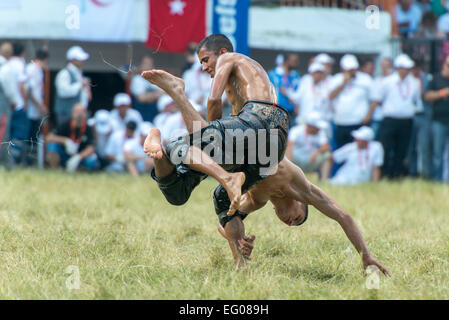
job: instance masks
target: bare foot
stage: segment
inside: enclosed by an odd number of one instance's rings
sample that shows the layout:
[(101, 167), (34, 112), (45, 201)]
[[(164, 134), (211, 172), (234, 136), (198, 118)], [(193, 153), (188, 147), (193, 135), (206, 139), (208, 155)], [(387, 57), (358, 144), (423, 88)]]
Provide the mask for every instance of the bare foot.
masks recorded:
[(153, 129), (150, 129), (149, 133), (144, 143), (144, 152), (150, 157), (154, 159), (161, 160), (163, 155), (162, 150), (161, 139), (161, 135), (160, 130), (156, 128), (151, 128)]
[(179, 94), (180, 90), (184, 94), (185, 85), (184, 81), (180, 78), (176, 77), (165, 71), (156, 69), (151, 70), (142, 72), (141, 76), (145, 79), (154, 84), (163, 90), (170, 95)]
[(240, 201), (242, 196), (241, 191), (242, 186), (244, 183), (246, 178), (244, 173), (240, 172), (230, 173), (228, 178), (225, 179), (223, 186), (226, 190), (228, 194), (231, 204), (229, 210), (227, 214), (228, 216), (232, 216), (235, 212), (235, 211), (239, 209), (240, 205)]

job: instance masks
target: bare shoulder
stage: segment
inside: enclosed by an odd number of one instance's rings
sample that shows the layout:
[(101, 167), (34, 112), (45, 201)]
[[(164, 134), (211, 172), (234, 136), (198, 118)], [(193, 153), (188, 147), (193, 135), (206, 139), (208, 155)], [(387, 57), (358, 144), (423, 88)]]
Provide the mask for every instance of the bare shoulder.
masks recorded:
[(226, 63), (254, 63), (255, 61), (249, 57), (245, 55), (239, 53), (233, 52), (228, 52), (219, 56), (217, 63), (223, 64)]

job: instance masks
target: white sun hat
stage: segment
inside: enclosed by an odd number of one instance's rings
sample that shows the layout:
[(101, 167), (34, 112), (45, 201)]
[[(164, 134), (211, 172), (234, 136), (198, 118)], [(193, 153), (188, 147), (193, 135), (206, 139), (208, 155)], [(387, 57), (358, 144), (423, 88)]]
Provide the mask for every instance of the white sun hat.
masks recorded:
[(78, 46), (73, 46), (67, 51), (66, 56), (67, 60), (72, 60), (85, 61), (89, 59), (89, 54), (82, 49), (82, 47)]
[(109, 111), (102, 109), (96, 112), (93, 119), (94, 120), (95, 130), (100, 134), (104, 135), (108, 133), (112, 128)]
[(174, 102), (172, 98), (168, 95), (163, 95), (158, 99), (157, 106), (159, 112), (163, 112), (165, 108), (169, 105)]
[(126, 105), (131, 105), (132, 101), (131, 102), (131, 98), (128, 94), (124, 93), (117, 93), (114, 98), (114, 99), (113, 103), (114, 107), (118, 107)]
[(317, 62), (313, 62), (308, 68), (308, 73), (323, 72), (325, 71), (325, 68), (322, 63)]
[(357, 59), (354, 55), (350, 54), (347, 54), (343, 56), (340, 61), (340, 67), (345, 70), (354, 70), (359, 68), (359, 64)]
[(397, 68), (402, 68), (409, 69), (413, 68), (415, 64), (413, 60), (406, 54), (401, 54), (395, 58), (394, 63), (394, 67)]
[(375, 135), (373, 129), (369, 127), (365, 126), (351, 132), (351, 134), (355, 139), (369, 141), (373, 140)]
[(326, 64), (333, 63), (334, 61), (334, 59), (329, 55), (325, 53), (320, 53), (322, 54), (318, 54), (315, 58), (314, 61), (322, 64)]

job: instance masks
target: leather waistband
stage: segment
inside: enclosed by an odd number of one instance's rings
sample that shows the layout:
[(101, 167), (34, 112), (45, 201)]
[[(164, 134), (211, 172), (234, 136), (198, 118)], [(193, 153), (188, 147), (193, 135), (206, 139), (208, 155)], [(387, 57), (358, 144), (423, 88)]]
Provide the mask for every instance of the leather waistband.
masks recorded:
[(249, 100), (245, 102), (242, 108), (243, 109), (246, 105), (251, 104), (262, 104), (273, 107), (276, 107), (280, 109), (285, 112), (288, 118), (290, 118), (287, 110), (281, 106), (272, 102), (270, 102), (262, 100)]

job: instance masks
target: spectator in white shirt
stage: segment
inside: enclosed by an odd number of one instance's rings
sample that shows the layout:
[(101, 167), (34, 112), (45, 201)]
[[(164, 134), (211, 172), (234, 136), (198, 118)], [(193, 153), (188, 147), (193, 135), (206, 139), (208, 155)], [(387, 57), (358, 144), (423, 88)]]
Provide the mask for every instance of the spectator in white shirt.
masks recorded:
[(340, 65), (342, 72), (334, 76), (331, 83), (329, 98), (331, 101), (334, 113), (333, 119), (336, 127), (335, 132), (335, 137), (336, 147), (338, 148), (352, 141), (351, 132), (361, 127), (364, 120), (370, 108), (371, 91), (373, 86), (373, 81), (369, 75), (358, 71), (359, 65), (357, 58), (353, 55), (347, 54), (342, 57), (340, 61)]
[(160, 97), (165, 94), (160, 88), (154, 85), (140, 76), (143, 71), (154, 69), (154, 59), (150, 56), (144, 56), (142, 59), (138, 69), (138, 74), (134, 75), (131, 81), (130, 88), (133, 101), (132, 101), (134, 109), (136, 109), (141, 115), (143, 120), (153, 122), (155, 117), (157, 114), (157, 102)]
[(309, 113), (314, 112), (318, 112), (323, 120), (330, 121), (332, 117), (332, 110), (331, 110), (328, 98), (329, 93), (329, 89), (325, 80), (325, 68), (322, 64), (314, 62), (308, 67), (308, 75), (303, 77), (297, 90), (290, 97), (299, 108), (299, 113), (297, 117), (297, 123), (302, 123)]
[(202, 106), (202, 109), (206, 110), (207, 106), (207, 100), (211, 87), (212, 79), (207, 73), (203, 72), (201, 64), (197, 58), (195, 62), (190, 69), (186, 70), (183, 75), (183, 79), (186, 85), (185, 90), (186, 94), (189, 98), (189, 99)]
[(316, 112), (310, 112), (305, 119), (305, 124), (298, 125), (290, 129), (288, 140), (288, 144), (286, 152), (286, 157), (296, 164), (305, 172), (315, 172), (319, 170), (321, 179), (326, 180), (328, 179), (332, 165), (329, 141), (323, 129), (321, 129), (323, 121), (320, 114)]
[(375, 94), (373, 98), (375, 102), (370, 109), (369, 116), (371, 115), (377, 105), (382, 105), (382, 112), (384, 117), (379, 130), (379, 140), (382, 144), (385, 151), (385, 157), (384, 166), (382, 170), (387, 177), (393, 179), (398, 178), (406, 173), (404, 163), (410, 142), (413, 123), (413, 118), (417, 110), (422, 108), (421, 92), (419, 82), (416, 78), (409, 74), (415, 63), (406, 55), (402, 54), (397, 57), (394, 62), (396, 72), (384, 79)]
[(31, 144), (30, 149), (30, 153), (36, 149), (34, 146), (39, 139), (40, 129), (43, 117), (48, 116), (48, 107), (44, 103), (44, 71), (48, 66), (49, 55), (47, 50), (39, 49), (36, 53), (35, 59), (30, 62), (26, 67), (27, 81), (27, 93), (28, 97), (27, 114), (29, 122), (29, 133), (28, 140)]
[(106, 158), (110, 163), (105, 170), (110, 173), (114, 173), (125, 172), (126, 160), (124, 153), (124, 146), (127, 141), (140, 138), (136, 131), (138, 126), (136, 122), (131, 120), (126, 123), (126, 128), (123, 130), (114, 131), (109, 138), (106, 146), (105, 151)]
[(143, 145), (148, 134), (150, 130), (154, 126), (149, 122), (143, 122), (138, 129), (138, 137), (134, 139), (130, 139), (125, 142), (124, 147), (124, 154), (126, 161), (126, 166), (127, 170), (132, 176), (137, 177), (141, 174), (150, 172), (154, 164), (153, 159), (147, 156), (143, 149)]
[(379, 142), (373, 141), (374, 137), (374, 132), (370, 127), (364, 126), (352, 132), (355, 141), (344, 146), (334, 151), (333, 158), (336, 163), (344, 163), (337, 172), (335, 176), (330, 181), (330, 183), (338, 185), (352, 185), (372, 181), (379, 181), (381, 176), (381, 167), (383, 163), (384, 154), (382, 146)]
[(104, 168), (110, 163), (106, 158), (106, 147), (108, 140), (111, 135), (113, 131), (113, 127), (112, 122), (109, 111), (103, 109), (99, 109), (95, 114), (93, 118), (89, 119), (88, 124), (94, 127), (95, 143), (95, 150), (97, 155), (100, 162), (100, 167)]
[(8, 133), (12, 143), (8, 148), (8, 152), (10, 156), (9, 164), (13, 165), (23, 162), (25, 159), (26, 140), (28, 139), (28, 120), (26, 114), (26, 88), (25, 86), (27, 78), (25, 70), (25, 48), (21, 43), (17, 42), (13, 44), (13, 56), (2, 67), (0, 77), (3, 90), (6, 97), (10, 102), (10, 107), (13, 111), (10, 120), (10, 128)]
[(91, 98), (90, 85), (90, 80), (83, 76), (82, 69), (85, 63), (89, 58), (89, 54), (80, 47), (78, 46), (73, 46), (67, 52), (66, 57), (68, 61), (67, 66), (56, 74), (55, 85), (56, 89), (54, 109), (57, 124), (60, 125), (70, 118), (72, 107), (79, 102), (87, 108)]
[[(369, 112), (363, 122), (365, 124), (370, 124), (371, 128), (373, 129), (375, 134), (375, 138), (377, 138), (381, 122), (383, 118), (381, 106), (379, 105), (373, 106), (374, 103), (371, 103), (371, 107), (375, 110), (371, 113)], [(382, 81), (386, 78), (393, 73), (393, 62), (391, 58), (387, 57), (381, 60), (380, 67), (381, 71), (381, 75), (374, 80), (374, 86), (373, 93), (382, 85)]]
[(13, 47), (11, 43), (7, 41), (3, 42), (2, 42), (0, 46), (0, 67), (4, 64), (12, 57), (13, 53)]
[(420, 23), (422, 15), (421, 11), (417, 5), (413, 3), (413, 0), (400, 0), (396, 8), (396, 21), (399, 27), (399, 33), (405, 38), (413, 36), (414, 32), (416, 32)]
[(6, 64), (13, 54), (13, 45), (9, 42), (3, 42), (0, 46), (0, 164), (5, 164), (9, 167), (8, 163), (8, 159), (12, 160), (8, 153), (9, 146), (7, 142), (9, 141), (10, 135), (10, 126), (12, 111), (11, 107), (12, 103), (6, 95), (2, 83), (2, 66)]
[(132, 120), (139, 126), (143, 121), (141, 114), (136, 110), (131, 108), (132, 103), (131, 98), (128, 94), (124, 93), (117, 93), (114, 97), (113, 103), (114, 109), (110, 112), (110, 116), (112, 121), (113, 129), (115, 131), (121, 131), (125, 130), (127, 123)]

